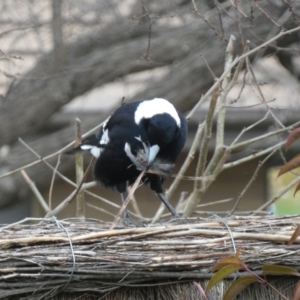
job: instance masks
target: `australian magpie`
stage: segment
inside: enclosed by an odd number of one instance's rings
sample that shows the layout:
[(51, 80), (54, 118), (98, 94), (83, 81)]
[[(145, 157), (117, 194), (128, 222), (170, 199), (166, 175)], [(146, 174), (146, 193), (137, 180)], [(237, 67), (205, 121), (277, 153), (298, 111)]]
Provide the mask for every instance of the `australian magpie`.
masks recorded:
[[(125, 199), (125, 193), (127, 185), (132, 185), (143, 169), (147, 172), (143, 179), (143, 183), (149, 183), (151, 188), (170, 211), (174, 217), (179, 217), (176, 211), (170, 204), (164, 196), (162, 185), (166, 177), (171, 170), (177, 158), (185, 143), (187, 132), (187, 122), (184, 116), (176, 110), (170, 102), (161, 98), (155, 98), (151, 100), (145, 100), (128, 103), (121, 106), (111, 115), (96, 134), (88, 137), (82, 141), (81, 145), (73, 150), (89, 150), (93, 156), (97, 158), (94, 168), (94, 172), (95, 180), (99, 182), (106, 187), (116, 188), (121, 195), (123, 203)], [(129, 222), (134, 223), (125, 209), (124, 214), (124, 221), (126, 225)], [(151, 169), (158, 170), (159, 174), (155, 173), (150, 173)]]

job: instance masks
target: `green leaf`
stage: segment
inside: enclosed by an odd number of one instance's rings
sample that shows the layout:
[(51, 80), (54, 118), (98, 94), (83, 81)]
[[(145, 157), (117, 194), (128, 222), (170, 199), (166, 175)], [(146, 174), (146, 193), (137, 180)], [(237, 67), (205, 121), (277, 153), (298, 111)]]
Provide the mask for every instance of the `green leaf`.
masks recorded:
[(259, 282), (259, 280), (257, 277), (253, 276), (244, 276), (234, 281), (228, 288), (224, 295), (223, 300), (231, 300), (233, 299), (239, 294), (249, 285), (256, 282)]
[(292, 130), (289, 134), (286, 141), (286, 150), (288, 150), (293, 143), (300, 137), (300, 128), (295, 128), (297, 129)]
[(242, 269), (242, 267), (236, 264), (232, 264), (225, 266), (221, 269), (215, 274), (213, 276), (209, 281), (207, 286), (206, 288), (206, 292), (219, 282), (221, 281), (229, 275), (241, 269)]
[(263, 274), (264, 276), (269, 275), (279, 275), (300, 276), (300, 274), (296, 269), (289, 267), (278, 265), (269, 265), (267, 264), (262, 266)]
[(277, 178), (282, 175), (300, 166), (300, 154), (298, 154), (283, 166), (281, 168), (278, 173)]
[(290, 245), (295, 241), (300, 234), (300, 225), (298, 225), (291, 237), (287, 244)]

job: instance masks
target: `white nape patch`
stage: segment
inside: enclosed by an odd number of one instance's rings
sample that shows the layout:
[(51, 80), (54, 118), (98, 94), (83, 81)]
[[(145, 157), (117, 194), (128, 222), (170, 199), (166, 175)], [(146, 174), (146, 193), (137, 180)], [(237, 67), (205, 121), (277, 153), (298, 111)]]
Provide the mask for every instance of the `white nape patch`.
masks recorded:
[(179, 116), (175, 108), (170, 102), (165, 99), (161, 98), (155, 98), (152, 100), (146, 100), (140, 103), (137, 108), (135, 114), (135, 124), (139, 124), (142, 119), (144, 118), (148, 119), (152, 117), (157, 114), (161, 114), (166, 113), (168, 114), (175, 119), (176, 123), (179, 128), (181, 124)]
[(89, 145), (82, 145), (80, 146), (81, 150), (89, 150), (93, 148), (95, 146)]
[(98, 147), (94, 146), (92, 147), (91, 147), (90, 151), (93, 156), (97, 158), (99, 158), (101, 153), (101, 151), (102, 149)]
[(150, 147), (149, 152), (148, 161), (148, 165), (151, 165), (153, 162), (156, 156), (160, 149), (161, 148), (157, 145), (154, 145)]
[(104, 130), (103, 129), (103, 133), (101, 139), (99, 143), (100, 145), (104, 145), (108, 144), (109, 140), (110, 140), (108, 134), (108, 129)]

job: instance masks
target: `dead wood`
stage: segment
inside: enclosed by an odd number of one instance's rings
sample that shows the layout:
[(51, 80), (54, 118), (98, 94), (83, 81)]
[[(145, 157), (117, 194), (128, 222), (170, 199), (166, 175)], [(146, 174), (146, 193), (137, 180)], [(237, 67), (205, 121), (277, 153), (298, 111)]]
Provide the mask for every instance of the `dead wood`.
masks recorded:
[[(185, 299), (200, 299), (194, 297), (197, 291), (190, 282), (197, 281), (204, 287), (212, 276), (211, 267), (221, 258), (234, 255), (233, 247), (229, 233), (224, 224), (214, 219), (197, 218), (156, 224), (141, 228), (125, 228), (121, 226), (109, 231), (110, 223), (103, 223), (97, 220), (89, 220), (82, 222), (75, 220), (66, 220), (58, 222), (50, 218), (36, 223), (24, 222), (0, 227), (0, 299), (7, 299), (12, 296), (24, 299), (36, 299), (52, 295), (63, 290), (65, 294), (74, 292), (100, 295), (111, 294), (107, 299), (122, 290), (131, 288), (131, 293), (138, 293), (142, 288), (153, 289), (158, 293), (163, 286), (167, 286), (164, 292), (169, 293), (178, 293), (182, 289), (190, 295)], [(278, 264), (297, 268), (299, 264), (299, 239), (292, 246), (287, 246), (287, 242), (300, 221), (299, 217), (233, 217), (226, 220), (234, 239), (235, 246), (241, 249), (240, 257), (256, 274), (261, 274), (261, 267), (265, 264)], [(289, 282), (290, 288), (285, 287), (279, 290), (284, 294), (292, 295), (294, 280), (286, 277)], [(211, 292), (209, 299), (220, 299), (220, 286)], [(228, 279), (222, 289), (232, 281), (235, 275)], [(247, 272), (241, 272), (236, 276), (246, 276)], [(264, 293), (268, 294), (272, 292), (263, 287)], [(278, 277), (274, 284), (280, 286)], [(263, 295), (261, 299), (276, 299), (267, 297)], [(152, 299), (145, 296), (138, 299)], [(239, 299), (251, 299), (245, 297)]]

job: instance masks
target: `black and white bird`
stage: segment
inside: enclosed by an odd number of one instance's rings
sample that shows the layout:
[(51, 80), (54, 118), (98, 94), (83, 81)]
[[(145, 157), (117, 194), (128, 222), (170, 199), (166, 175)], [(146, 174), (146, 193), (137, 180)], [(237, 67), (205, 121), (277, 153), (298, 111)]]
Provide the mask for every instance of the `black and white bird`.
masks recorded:
[[(146, 100), (128, 103), (121, 106), (113, 113), (101, 127), (97, 134), (90, 136), (82, 141), (81, 145), (73, 150), (89, 150), (91, 154), (97, 158), (94, 168), (94, 172), (95, 180), (99, 182), (106, 187), (116, 188), (121, 195), (122, 202), (125, 202), (125, 193), (127, 185), (132, 185), (135, 181), (143, 169), (143, 163), (139, 157), (145, 158), (144, 169), (147, 171), (156, 165), (168, 166), (165, 175), (153, 173), (146, 173), (142, 180), (144, 184), (148, 182), (151, 188), (170, 211), (174, 217), (179, 217), (176, 211), (170, 204), (164, 196), (162, 185), (168, 173), (174, 164), (185, 143), (187, 132), (187, 122), (184, 116), (176, 110), (174, 106), (167, 100), (160, 98), (155, 98), (151, 100)], [(125, 209), (124, 214), (124, 220), (125, 224), (134, 223)]]

